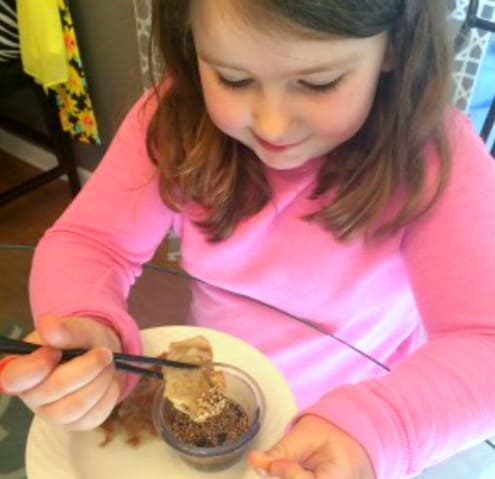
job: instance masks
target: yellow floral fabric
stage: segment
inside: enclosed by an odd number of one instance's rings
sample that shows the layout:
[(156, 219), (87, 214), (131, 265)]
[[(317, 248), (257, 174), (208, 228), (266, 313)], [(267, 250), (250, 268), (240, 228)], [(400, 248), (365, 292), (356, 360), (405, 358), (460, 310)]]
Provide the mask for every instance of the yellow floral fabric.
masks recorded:
[(73, 138), (85, 143), (100, 143), (100, 141), (97, 124), (87, 86), (87, 83), (78, 47), (76, 37), (70, 12), (66, 4), (65, 0), (58, 0), (58, 5), (62, 22), (62, 27), (68, 66), (68, 81), (53, 87), (56, 94), (59, 111), (60, 120), (64, 131), (68, 131)]
[(85, 143), (100, 143), (99, 134), (85, 75), (79, 51), (71, 15), (65, 0), (17, 0), (17, 10), (21, 55), (24, 71), (30, 75), (45, 88), (49, 88), (55, 91), (62, 128), (69, 133), (75, 139)]

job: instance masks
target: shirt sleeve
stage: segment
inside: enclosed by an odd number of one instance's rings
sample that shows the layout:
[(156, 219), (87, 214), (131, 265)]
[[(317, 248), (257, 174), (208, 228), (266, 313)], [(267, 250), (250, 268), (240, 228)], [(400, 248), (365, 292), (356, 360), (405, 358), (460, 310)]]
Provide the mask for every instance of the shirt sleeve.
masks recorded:
[(119, 334), (125, 351), (138, 354), (141, 350), (137, 326), (127, 311), (127, 298), (129, 290), (135, 279), (141, 272), (141, 265), (150, 259), (172, 223), (173, 213), (165, 207), (159, 195), (157, 169), (148, 156), (146, 149), (146, 126), (157, 102), (145, 95), (137, 102), (125, 118), (105, 155), (87, 183), (65, 212), (45, 234), (36, 248), (30, 278), (30, 297), (34, 320), (44, 313), (52, 313), (60, 316), (75, 315), (92, 315), (110, 324)]
[(396, 479), (419, 473), (423, 468), (434, 464), (495, 434), (495, 382), (492, 377), (495, 360), (495, 163), (465, 117), (458, 113), (454, 117), (457, 126), (453, 150), (453, 170), (447, 187), (440, 199), (430, 211), (406, 228), (402, 246), (404, 259), (417, 305), (428, 337), (427, 343), (405, 359), (383, 377), (358, 384), (339, 387), (325, 396), (313, 407), (306, 411), (326, 418), (356, 438), (368, 451), (378, 479)]

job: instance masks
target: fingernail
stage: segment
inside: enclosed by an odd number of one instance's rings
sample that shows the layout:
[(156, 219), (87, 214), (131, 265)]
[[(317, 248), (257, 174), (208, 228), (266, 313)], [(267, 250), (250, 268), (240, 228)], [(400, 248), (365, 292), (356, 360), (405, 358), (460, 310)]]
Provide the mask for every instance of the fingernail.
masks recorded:
[(261, 469), (256, 469), (255, 471), (259, 476), (264, 477), (268, 477), (268, 473), (265, 470)]
[(97, 346), (95, 349), (97, 352), (98, 357), (100, 358), (102, 362), (108, 363), (108, 364), (112, 362), (113, 358), (113, 353), (108, 347), (104, 346)]

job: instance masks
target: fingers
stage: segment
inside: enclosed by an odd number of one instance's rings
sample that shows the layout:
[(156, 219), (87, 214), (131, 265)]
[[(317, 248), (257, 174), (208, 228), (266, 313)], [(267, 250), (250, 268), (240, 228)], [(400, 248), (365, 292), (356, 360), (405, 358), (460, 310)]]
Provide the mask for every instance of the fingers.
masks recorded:
[(37, 344), (42, 344), (42, 340), (38, 332), (39, 331), (34, 330), (33, 331), (23, 338), (23, 340), (29, 342)]
[[(317, 477), (311, 472), (306, 470), (297, 463), (293, 461), (283, 459), (272, 462), (268, 471), (269, 475), (282, 479), (314, 479)], [(329, 476), (328, 479), (332, 479)]]
[(19, 396), (37, 415), (54, 424), (63, 425), (72, 430), (83, 430), (92, 428), (101, 424), (111, 412), (118, 400), (120, 392), (120, 385), (115, 375), (115, 368), (112, 358), (112, 354), (108, 348), (97, 348), (56, 368), (48, 378), (38, 386)]
[(310, 467), (306, 467), (296, 462), (289, 459), (279, 459), (271, 457), (266, 453), (254, 451), (248, 455), (248, 461), (251, 467), (262, 477), (269, 477), (283, 479), (345, 479), (349, 476), (342, 475), (331, 463), (322, 463), (317, 465), (314, 469)]
[(267, 472), (274, 458), (270, 458), (266, 453), (258, 451), (253, 451), (248, 454), (247, 459), (250, 466), (259, 473), (263, 476), (263, 471)]
[(262, 477), (270, 477), (284, 479), (316, 479), (316, 476), (310, 471), (305, 470), (302, 466), (295, 462), (288, 459), (279, 459), (271, 457), (267, 454), (262, 452), (251, 452), (248, 456), (248, 461), (251, 467)]
[(95, 427), (101, 423), (107, 416), (116, 403), (118, 398), (119, 388), (117, 382), (113, 380), (113, 367), (108, 367), (93, 381), (86, 386), (54, 402), (43, 405), (37, 408), (36, 413), (49, 422), (59, 425), (64, 425), (73, 430), (75, 426), (79, 429)]
[(2, 384), (2, 371), (5, 369), (9, 362), (16, 360), (18, 358), (15, 356), (9, 356), (2, 358), (0, 361), (0, 394), (2, 393), (6, 393), (6, 392)]
[(27, 356), (19, 357), (11, 361), (6, 365), (1, 374), (1, 381), (3, 390), (9, 394), (19, 394), (28, 390), (39, 384), (49, 376), (60, 360), (61, 355), (60, 351), (47, 347), (42, 347)]
[(248, 461), (252, 468), (259, 472), (264, 471), (267, 476), (276, 477), (287, 479), (291, 478), (300, 479), (312, 478), (316, 477), (299, 465), (305, 463), (311, 452), (310, 442), (306, 433), (301, 437), (294, 428), (293, 431), (281, 439), (277, 444), (267, 451), (262, 452), (258, 451), (251, 452), (248, 456)]
[(300, 418), (286, 435), (273, 447), (269, 450), (264, 452), (253, 452), (248, 455), (248, 462), (253, 469), (264, 472), (266, 476), (275, 477), (282, 479), (347, 479), (354, 478), (371, 479), (375, 476), (372, 465), (362, 446), (351, 436), (328, 421), (315, 415), (308, 414)]
[[(73, 430), (83, 430), (93, 428), (101, 424), (109, 415), (117, 403), (122, 390), (126, 382), (126, 375), (116, 372), (111, 351), (121, 351), (120, 341), (117, 334), (109, 327), (97, 319), (88, 317), (72, 317), (58, 318), (52, 315), (46, 315), (38, 319), (37, 330), (24, 339), (28, 341), (45, 345), (27, 356), (18, 357), (5, 365), (0, 372), (1, 387), (9, 394), (18, 395), (32, 411), (53, 424), (61, 425)], [(60, 365), (61, 350), (69, 348), (88, 348), (89, 352)]]
[[(6, 393), (18, 395), (31, 410), (51, 423), (64, 426), (72, 430), (83, 430), (98, 426), (107, 418), (118, 401), (126, 376), (116, 373), (111, 349), (120, 350), (118, 338), (112, 330), (92, 318), (77, 317), (57, 318), (47, 315), (40, 318), (38, 331), (29, 335), (26, 340), (37, 343), (46, 344), (50, 342), (50, 346), (43, 346), (29, 355), (18, 357), (3, 368), (0, 379)], [(61, 352), (58, 348), (63, 349), (72, 347), (90, 348), (89, 352), (60, 365)], [(105, 346), (94, 347), (99, 344)]]
[(104, 376), (103, 371), (107, 369), (107, 376), (110, 375), (107, 379), (108, 384), (115, 368), (107, 368), (113, 361), (111, 350), (101, 347), (90, 350), (87, 354), (77, 357), (66, 363), (59, 365), (43, 383), (36, 387), (29, 390), (22, 394), (22, 398), (30, 408), (35, 408), (58, 401), (76, 391), (81, 390), (93, 382), (98, 384), (97, 377), (100, 382)]
[(87, 412), (83, 417), (73, 423), (66, 425), (71, 430), (87, 430), (92, 429), (102, 424), (106, 418), (110, 415), (113, 409), (117, 403), (120, 395), (121, 390), (118, 382), (114, 380), (111, 382), (110, 386), (106, 392), (95, 405), (92, 409)]

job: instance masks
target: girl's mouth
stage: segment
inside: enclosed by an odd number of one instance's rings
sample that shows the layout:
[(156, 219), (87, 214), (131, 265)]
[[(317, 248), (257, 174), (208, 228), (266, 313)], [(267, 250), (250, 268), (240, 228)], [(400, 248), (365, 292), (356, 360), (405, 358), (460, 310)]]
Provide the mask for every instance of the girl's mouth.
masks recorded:
[(285, 144), (281, 144), (279, 145), (270, 143), (264, 140), (257, 135), (255, 133), (254, 136), (259, 145), (263, 148), (268, 151), (277, 152), (281, 152), (286, 151), (295, 147), (306, 141), (305, 139), (294, 143)]

